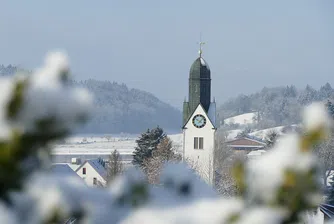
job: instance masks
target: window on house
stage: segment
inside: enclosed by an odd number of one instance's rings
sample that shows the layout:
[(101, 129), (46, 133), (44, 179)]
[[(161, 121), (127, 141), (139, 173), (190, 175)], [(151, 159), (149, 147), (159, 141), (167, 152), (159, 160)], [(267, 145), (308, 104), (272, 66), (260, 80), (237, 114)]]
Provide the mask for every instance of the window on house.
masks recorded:
[(93, 185), (97, 185), (97, 178), (94, 177), (93, 180)]
[(203, 137), (194, 137), (194, 149), (203, 149), (204, 147), (204, 141)]
[(86, 173), (86, 168), (83, 168), (82, 170), (82, 174), (85, 175)]

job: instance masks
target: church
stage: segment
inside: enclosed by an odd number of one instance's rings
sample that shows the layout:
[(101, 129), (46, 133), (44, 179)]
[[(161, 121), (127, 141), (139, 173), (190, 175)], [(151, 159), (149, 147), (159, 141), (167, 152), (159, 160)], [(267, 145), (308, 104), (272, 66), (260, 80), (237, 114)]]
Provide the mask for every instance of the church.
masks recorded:
[(216, 103), (211, 101), (211, 72), (208, 64), (202, 56), (202, 48), (203, 42), (200, 42), (199, 56), (193, 63), (190, 68), (189, 77), (189, 91), (188, 100), (183, 103), (183, 159), (192, 166), (204, 180), (210, 184), (213, 184), (214, 178), (214, 151), (215, 143), (216, 121)]

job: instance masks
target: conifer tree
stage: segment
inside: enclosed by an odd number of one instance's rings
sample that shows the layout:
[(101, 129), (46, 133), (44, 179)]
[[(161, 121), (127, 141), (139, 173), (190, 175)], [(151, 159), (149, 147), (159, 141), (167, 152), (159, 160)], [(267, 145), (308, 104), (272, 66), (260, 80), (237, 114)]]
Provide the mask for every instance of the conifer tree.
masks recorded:
[(333, 104), (329, 99), (326, 104), (327, 110), (331, 117), (334, 118), (334, 105)]
[(275, 144), (279, 135), (275, 130), (271, 130), (273, 131), (270, 131), (267, 135), (265, 139), (266, 146), (268, 149), (272, 148)]
[(152, 152), (157, 149), (157, 147), (162, 140), (166, 137), (166, 135), (163, 130), (163, 129), (158, 126), (158, 127), (155, 128), (151, 130), (149, 129), (145, 132), (141, 134), (141, 136), (136, 140), (137, 146), (134, 153), (132, 163), (141, 167), (145, 166), (144, 165), (144, 161), (152, 157)]

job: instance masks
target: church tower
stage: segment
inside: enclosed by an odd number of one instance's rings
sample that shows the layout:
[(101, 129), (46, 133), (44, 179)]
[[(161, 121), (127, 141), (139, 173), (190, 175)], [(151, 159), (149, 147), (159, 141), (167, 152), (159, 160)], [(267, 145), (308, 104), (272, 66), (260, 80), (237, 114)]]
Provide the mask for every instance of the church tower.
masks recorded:
[(206, 181), (211, 184), (213, 184), (214, 169), (213, 166), (214, 147), (216, 126), (216, 106), (215, 102), (211, 102), (211, 72), (207, 63), (202, 56), (202, 48), (203, 42), (200, 42), (199, 56), (193, 63), (190, 68), (189, 77), (189, 92), (188, 101), (183, 102), (183, 158), (198, 171), (199, 175)]

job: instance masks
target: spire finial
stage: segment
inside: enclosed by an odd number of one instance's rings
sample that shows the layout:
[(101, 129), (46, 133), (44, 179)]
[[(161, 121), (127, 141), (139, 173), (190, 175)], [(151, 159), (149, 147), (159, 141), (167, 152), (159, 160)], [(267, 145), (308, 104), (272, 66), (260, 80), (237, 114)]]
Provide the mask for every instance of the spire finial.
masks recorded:
[(198, 43), (199, 45), (199, 55), (201, 58), (202, 54), (202, 47), (205, 43), (206, 42), (202, 42), (202, 35), (200, 32), (200, 42)]

